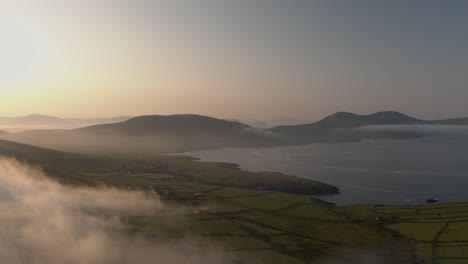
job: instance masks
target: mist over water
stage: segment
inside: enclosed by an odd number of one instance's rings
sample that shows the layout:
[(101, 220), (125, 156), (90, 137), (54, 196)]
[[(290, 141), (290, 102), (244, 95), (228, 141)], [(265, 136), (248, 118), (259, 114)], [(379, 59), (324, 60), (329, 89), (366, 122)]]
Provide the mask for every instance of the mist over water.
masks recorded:
[(56, 264), (71, 263), (89, 264), (124, 263), (229, 263), (230, 260), (224, 252), (214, 247), (201, 246), (194, 240), (188, 238), (175, 241), (155, 241), (130, 234), (121, 221), (121, 217), (138, 216), (155, 216), (171, 209), (162, 204), (159, 200), (147, 197), (142, 193), (108, 189), (74, 188), (63, 186), (46, 178), (41, 171), (24, 165), (10, 159), (0, 158), (0, 259), (2, 263), (16, 264), (29, 263), (35, 264), (44, 263)]
[(239, 163), (245, 170), (262, 171), (278, 171), (284, 173), (332, 184), (343, 189), (341, 194), (319, 197), (327, 201), (339, 204), (373, 203), (380, 204), (418, 204), (425, 203), (425, 199), (436, 198), (443, 202), (467, 201), (468, 197), (466, 190), (468, 183), (468, 129), (464, 127), (424, 126), (381, 126), (367, 129), (408, 129), (424, 131), (426, 137), (419, 139), (395, 140), (366, 140), (361, 142), (341, 143), (328, 143), (276, 148), (260, 148), (252, 149), (230, 148), (218, 150), (194, 151), (186, 154), (208, 161), (219, 161)]

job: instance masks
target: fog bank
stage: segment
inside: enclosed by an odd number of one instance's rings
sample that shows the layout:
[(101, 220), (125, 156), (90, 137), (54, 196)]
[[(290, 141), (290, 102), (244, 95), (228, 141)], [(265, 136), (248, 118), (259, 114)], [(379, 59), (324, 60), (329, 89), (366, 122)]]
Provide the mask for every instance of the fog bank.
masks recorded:
[(130, 233), (120, 221), (123, 216), (157, 216), (165, 207), (159, 200), (147, 197), (142, 193), (108, 189), (97, 189), (75, 188), (64, 186), (50, 180), (39, 170), (10, 159), (0, 158), (0, 258), (3, 263), (15, 264), (30, 263), (48, 263), (52, 264), (73, 263), (87, 264), (126, 263), (229, 263), (229, 259), (222, 251), (204, 242), (203, 248), (194, 240), (155, 242)]
[(454, 125), (374, 125), (370, 126), (364, 126), (353, 129), (354, 132), (363, 133), (373, 133), (373, 135), (380, 133), (397, 133), (409, 135), (412, 135), (416, 137), (453, 137), (458, 139), (463, 138), (468, 138), (468, 126)]

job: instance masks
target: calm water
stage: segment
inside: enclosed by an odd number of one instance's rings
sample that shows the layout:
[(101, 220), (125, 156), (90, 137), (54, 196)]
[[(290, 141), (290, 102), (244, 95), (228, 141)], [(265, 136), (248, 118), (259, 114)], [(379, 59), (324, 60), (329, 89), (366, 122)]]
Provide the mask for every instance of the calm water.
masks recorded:
[(329, 144), (315, 144), (303, 146), (250, 149), (232, 148), (213, 150), (196, 151), (185, 153), (191, 156), (197, 157), (205, 161), (218, 161), (238, 163), (244, 169), (254, 171), (275, 171), (332, 184), (343, 189), (341, 195), (321, 196), (321, 199), (338, 204), (374, 203), (381, 204), (417, 204), (424, 203), (427, 198), (436, 198), (443, 202), (468, 201), (468, 140), (441, 138), (433, 139), (375, 141)]

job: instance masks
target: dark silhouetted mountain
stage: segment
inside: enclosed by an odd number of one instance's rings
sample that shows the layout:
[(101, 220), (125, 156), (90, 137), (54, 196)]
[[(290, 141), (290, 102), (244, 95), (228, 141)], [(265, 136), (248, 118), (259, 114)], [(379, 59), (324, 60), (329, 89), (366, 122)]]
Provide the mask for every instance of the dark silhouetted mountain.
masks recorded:
[(452, 118), (454, 119), (449, 119), (441, 120), (429, 121), (433, 124), (446, 125), (468, 125), (468, 118)]
[(274, 139), (271, 133), (251, 127), (241, 123), (197, 115), (177, 115), (165, 116), (156, 115), (136, 117), (121, 123), (97, 125), (71, 130), (33, 130), (16, 133), (6, 137), (7, 139), (59, 150), (77, 152), (117, 152), (122, 153), (129, 152), (133, 153), (164, 152), (178, 152), (196, 149), (216, 148), (234, 146), (238, 147), (249, 146), (262, 146), (271, 145)]
[(35, 165), (39, 165), (46, 170), (50, 168), (61, 168), (69, 170), (69, 169), (78, 167), (81, 169), (88, 167), (95, 168), (101, 164), (105, 165), (109, 163), (109, 161), (105, 159), (92, 156), (88, 156), (79, 154), (69, 153), (43, 148), (5, 140), (0, 140), (0, 156), (9, 157)]
[(310, 123), (310, 120), (305, 119), (301, 119), (284, 117), (279, 117), (275, 118), (271, 118), (263, 120), (255, 119), (243, 119), (239, 121), (243, 123), (257, 128), (261, 128), (264, 129), (280, 125), (284, 126), (287, 125), (296, 125), (301, 124)]
[(90, 126), (82, 128), (65, 130), (33, 130), (3, 135), (0, 136), (4, 139), (70, 152), (97, 153), (142, 153), (180, 152), (199, 149), (230, 147), (247, 147), (274, 146), (292, 144), (303, 144), (317, 142), (329, 142), (354, 141), (369, 138), (398, 139), (405, 138), (413, 138), (425, 136), (424, 129), (402, 129), (402, 126), (441, 125), (467, 125), (468, 118), (463, 118), (431, 121), (418, 119), (393, 111), (387, 111), (366, 115), (360, 115), (344, 112), (340, 112), (329, 116), (315, 123), (289, 126), (280, 126), (267, 129), (258, 129), (236, 121), (232, 121), (197, 115), (175, 115), (165, 116), (157, 115), (136, 117), (123, 122)]
[(398, 112), (392, 111), (385, 111), (367, 115), (359, 115), (351, 113), (345, 112), (340, 112), (329, 116), (319, 121), (317, 124), (322, 125), (327, 125), (333, 127), (343, 128), (363, 126), (372, 125), (382, 125), (405, 124), (420, 124), (424, 123), (424, 121), (408, 116)]
[(174, 115), (168, 116), (155, 115), (151, 116), (146, 116), (136, 117), (124, 122), (112, 124), (97, 125), (75, 130), (83, 133), (100, 134), (109, 134), (131, 136), (152, 136), (156, 135), (163, 136), (186, 136), (207, 135), (211, 136), (222, 135), (233, 135), (245, 133), (250, 127), (239, 122), (223, 120), (205, 116), (195, 115)]
[(411, 117), (401, 113), (393, 111), (385, 111), (367, 115), (359, 115), (347, 112), (339, 112), (329, 116), (315, 123), (290, 126), (279, 126), (267, 129), (273, 133), (284, 136), (296, 141), (306, 141), (310, 140), (317, 141), (328, 141), (345, 140), (343, 141), (355, 140), (364, 137), (396, 138), (418, 137), (422, 135), (413, 132), (409, 133), (398, 131), (389, 131), (379, 133), (368, 131), (358, 133), (352, 130), (354, 128), (366, 126), (391, 125), (468, 125), (468, 118), (464, 118), (441, 120), (423, 120)]

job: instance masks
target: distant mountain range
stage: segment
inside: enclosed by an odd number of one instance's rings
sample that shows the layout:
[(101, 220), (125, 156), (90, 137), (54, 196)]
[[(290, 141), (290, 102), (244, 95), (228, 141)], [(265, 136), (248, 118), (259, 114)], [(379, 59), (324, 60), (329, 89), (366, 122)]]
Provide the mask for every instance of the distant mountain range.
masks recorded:
[(99, 124), (120, 122), (125, 121), (132, 118), (128, 116), (124, 116), (108, 118), (81, 119), (71, 118), (62, 118), (44, 115), (32, 114), (27, 116), (13, 117), (0, 117), (0, 125), (16, 126), (19, 125), (23, 126), (34, 125), (54, 126), (59, 125), (88, 125)]
[(368, 132), (364, 135), (364, 131), (358, 131), (352, 129), (367, 126), (402, 125), (468, 125), (468, 118), (460, 118), (440, 120), (425, 120), (419, 119), (394, 111), (383, 111), (368, 115), (362, 115), (346, 112), (339, 112), (329, 116), (315, 123), (287, 126), (279, 126), (267, 129), (273, 133), (298, 140), (318, 140), (322, 139), (335, 140), (347, 140), (365, 137), (391, 138), (412, 137), (420, 136), (412, 132), (390, 131), (385, 131), (385, 133), (377, 134), (377, 132)]
[(144, 116), (132, 118), (124, 122), (90, 126), (76, 129), (44, 130), (31, 130), (4, 135), (3, 138), (10, 140), (53, 149), (76, 152), (124, 153), (177, 152), (195, 149), (216, 148), (223, 146), (266, 146), (274, 144), (276, 139), (267, 132), (238, 122), (197, 115), (173, 115), (167, 116), (156, 115), (152, 116)]
[(241, 119), (243, 120), (233, 119), (233, 121), (235, 121), (240, 122), (251, 126), (254, 127), (263, 129), (268, 128), (279, 125), (294, 125), (308, 123), (310, 122), (310, 120), (293, 118), (283, 117), (277, 117), (279, 118), (274, 118), (262, 120), (258, 119)]
[[(137, 117), (118, 123), (95, 125), (76, 129), (48, 130), (34, 130), (0, 135), (4, 139), (65, 151), (100, 153), (156, 153), (179, 152), (198, 149), (229, 147), (246, 147), (273, 146), (319, 142), (353, 141), (368, 138), (411, 138), (423, 136), (421, 133), (412, 131), (386, 130), (367, 130), (358, 128), (397, 125), (468, 125), (468, 118), (463, 118), (440, 120), (423, 120), (411, 117), (398, 112), (386, 111), (367, 115), (360, 115), (344, 112), (340, 112), (329, 116), (317, 122), (299, 125), (281, 126), (265, 129), (260, 129), (238, 122), (197, 115), (176, 115), (164, 116), (158, 115)], [(51, 117), (39, 116), (30, 116), (29, 119), (47, 121)]]
[(245, 131), (249, 126), (234, 121), (230, 121), (203, 116), (190, 114), (192, 115), (173, 115), (167, 116), (157, 115), (136, 117), (121, 123), (96, 125), (77, 129), (75, 131), (92, 134), (120, 135), (137, 136), (150, 136), (154, 135), (169, 136), (198, 136), (205, 135), (214, 136), (219, 134), (226, 135), (234, 135)]

